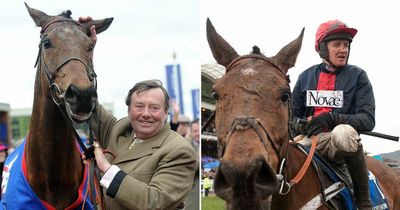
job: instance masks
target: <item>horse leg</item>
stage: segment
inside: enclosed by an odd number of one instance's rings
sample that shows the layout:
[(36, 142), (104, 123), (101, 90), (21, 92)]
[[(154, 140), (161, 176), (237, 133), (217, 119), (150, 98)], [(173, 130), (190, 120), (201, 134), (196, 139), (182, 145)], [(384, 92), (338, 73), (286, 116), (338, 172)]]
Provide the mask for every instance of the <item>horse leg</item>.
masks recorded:
[(384, 163), (373, 158), (367, 156), (366, 159), (368, 166), (369, 169), (374, 175), (377, 179), (380, 187), (382, 191), (385, 196), (390, 209), (400, 209), (400, 177), (395, 173), (396, 172)]

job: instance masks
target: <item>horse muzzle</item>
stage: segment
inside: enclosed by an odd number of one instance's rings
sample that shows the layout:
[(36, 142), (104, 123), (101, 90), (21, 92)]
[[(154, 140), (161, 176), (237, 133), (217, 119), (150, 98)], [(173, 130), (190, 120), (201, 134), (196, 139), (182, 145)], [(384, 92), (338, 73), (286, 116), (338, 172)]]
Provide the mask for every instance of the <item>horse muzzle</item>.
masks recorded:
[(275, 172), (262, 157), (254, 159), (243, 167), (238, 167), (237, 164), (222, 160), (218, 169), (214, 184), (214, 189), (217, 195), (227, 201), (234, 199), (241, 199), (246, 197), (253, 200), (264, 200), (277, 191), (279, 187)]
[(78, 123), (82, 123), (90, 118), (95, 107), (97, 99), (97, 93), (93, 84), (88, 88), (84, 89), (80, 89), (74, 85), (70, 85), (64, 94), (65, 110), (68, 116), (74, 121)]

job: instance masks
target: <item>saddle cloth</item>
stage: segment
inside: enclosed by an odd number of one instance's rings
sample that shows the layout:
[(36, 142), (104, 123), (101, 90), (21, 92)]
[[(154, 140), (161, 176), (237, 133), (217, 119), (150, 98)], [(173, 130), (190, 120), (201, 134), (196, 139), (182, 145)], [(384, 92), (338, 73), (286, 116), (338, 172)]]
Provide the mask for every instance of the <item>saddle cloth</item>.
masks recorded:
[[(24, 172), (24, 168), (26, 169), (24, 154), (25, 146), (25, 139), (22, 144), (15, 149), (7, 158), (4, 165), (3, 172), (1, 191), (1, 204), (0, 209), (15, 210), (55, 210), (55, 208), (46, 202), (42, 200), (35, 194), (27, 181), (26, 176)], [(85, 193), (87, 189), (87, 174), (88, 172), (87, 167), (85, 167), (84, 178), (79, 188), (79, 195), (77, 200), (65, 210), (80, 209), (90, 210), (94, 209), (88, 197), (87, 197), (85, 203), (84, 200)], [(82, 204), (84, 206), (82, 209)]]
[[(348, 176), (344, 175), (341, 171), (337, 170), (328, 163), (322, 156), (315, 152), (314, 154), (313, 161), (314, 165), (320, 168), (327, 176), (333, 183), (340, 182), (344, 182), (346, 187), (338, 194), (340, 197), (343, 205), (346, 210), (355, 210), (357, 209), (352, 195), (349, 183), (352, 181), (347, 179)], [(369, 180), (370, 196), (373, 206), (373, 210), (389, 210), (388, 205), (386, 199), (379, 186), (378, 180), (376, 180), (375, 176), (369, 170)], [(296, 144), (301, 151), (305, 152), (308, 156), (309, 148), (300, 144)]]

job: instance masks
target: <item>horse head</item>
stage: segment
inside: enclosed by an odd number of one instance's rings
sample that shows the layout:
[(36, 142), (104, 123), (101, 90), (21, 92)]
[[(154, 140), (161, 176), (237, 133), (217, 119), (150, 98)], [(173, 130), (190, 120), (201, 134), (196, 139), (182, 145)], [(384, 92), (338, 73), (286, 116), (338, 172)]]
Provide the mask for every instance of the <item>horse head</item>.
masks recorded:
[(36, 77), (37, 81), (36, 87), (50, 87), (48, 88), (41, 88), (45, 99), (52, 98), (57, 105), (64, 107), (64, 111), (70, 118), (76, 122), (83, 122), (89, 118), (97, 100), (97, 95), (96, 76), (92, 64), (94, 44), (90, 38), (90, 27), (95, 24), (97, 33), (100, 33), (106, 30), (112, 22), (113, 18), (108, 18), (100, 20), (94, 20), (84, 23), (80, 23), (70, 18), (71, 12), (68, 10), (57, 16), (50, 16), (41, 11), (31, 8), (25, 3), (30, 15), (38, 27), (41, 27), (41, 40), (39, 44), (39, 52), (37, 60), (38, 70)]
[(214, 96), (217, 100), (215, 111), (215, 123), (218, 140), (218, 149), (221, 160), (214, 183), (214, 189), (217, 195), (227, 201), (229, 209), (264, 209), (267, 198), (278, 190), (278, 181), (276, 176), (280, 159), (285, 152), (289, 138), (289, 125), (291, 97), (291, 92), (287, 75), (288, 69), (294, 66), (296, 59), (301, 47), (304, 28), (299, 37), (284, 47), (274, 57), (267, 57), (261, 54), (258, 47), (253, 47), (253, 51), (250, 55), (239, 56), (232, 46), (218, 34), (209, 20), (207, 20), (207, 39), (213, 55), (217, 62), (226, 68), (225, 75), (213, 85)]

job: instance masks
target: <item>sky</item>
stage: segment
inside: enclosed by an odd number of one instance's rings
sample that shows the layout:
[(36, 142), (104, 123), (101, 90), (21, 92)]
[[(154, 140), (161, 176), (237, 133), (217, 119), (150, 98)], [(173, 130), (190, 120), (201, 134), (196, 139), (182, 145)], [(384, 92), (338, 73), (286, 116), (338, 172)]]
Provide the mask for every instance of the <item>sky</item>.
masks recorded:
[[(201, 0), (200, 10), (201, 28), (200, 47), (201, 64), (216, 63), (209, 48), (206, 38), (206, 20), (208, 16), (217, 31), (241, 55), (249, 53), (253, 45), (257, 45), (266, 56), (273, 56), (283, 47), (299, 35), (304, 26), (305, 32), (302, 48), (297, 58), (296, 66), (289, 70), (291, 81), (291, 87), (293, 88), (299, 74), (310, 66), (322, 62), (314, 49), (315, 33), (320, 23), (330, 20), (338, 19), (357, 29), (358, 33), (352, 41), (349, 63), (359, 66), (366, 71), (373, 87), (376, 103), (376, 125), (374, 131), (391, 135), (400, 136), (400, 116), (398, 108), (400, 101), (399, 95), (400, 85), (400, 70), (398, 65), (400, 44), (399, 40), (400, 34), (400, 28), (398, 22), (400, 15), (394, 1), (354, 1), (344, 0), (328, 1), (312, 0), (299, 1), (282, 0), (278, 1), (252, 0), (245, 1), (209, 0)], [(365, 151), (376, 154), (400, 150), (400, 143), (363, 135), (361, 136)]]
[[(200, 59), (199, 42), (200, 38), (199, 1), (176, 0), (170, 1), (142, 0), (115, 0), (111, 1), (75, 0), (64, 1), (44, 0), (26, 0), (27, 4), (31, 7), (42, 11), (49, 15), (56, 15), (67, 9), (71, 10), (72, 18), (76, 19), (81, 16), (91, 16), (95, 19), (114, 17), (114, 21), (106, 31), (98, 35), (98, 40), (94, 52), (94, 66), (98, 79), (99, 103), (114, 102), (114, 114), (118, 119), (127, 115), (127, 108), (124, 101), (129, 90), (137, 82), (149, 79), (160, 79), (166, 88), (166, 80), (165, 65), (179, 63), (181, 68), (185, 115), (192, 117), (191, 90), (200, 88)], [(34, 64), (38, 51), (39, 36), (40, 28), (36, 27), (28, 13), (23, 1), (2, 1), (1, 6), (0, 18), (1, 22), (0, 33), (0, 102), (10, 104), (12, 108), (28, 108), (32, 106), (33, 100), (33, 92), (35, 72)], [(175, 51), (176, 59), (172, 59)]]

